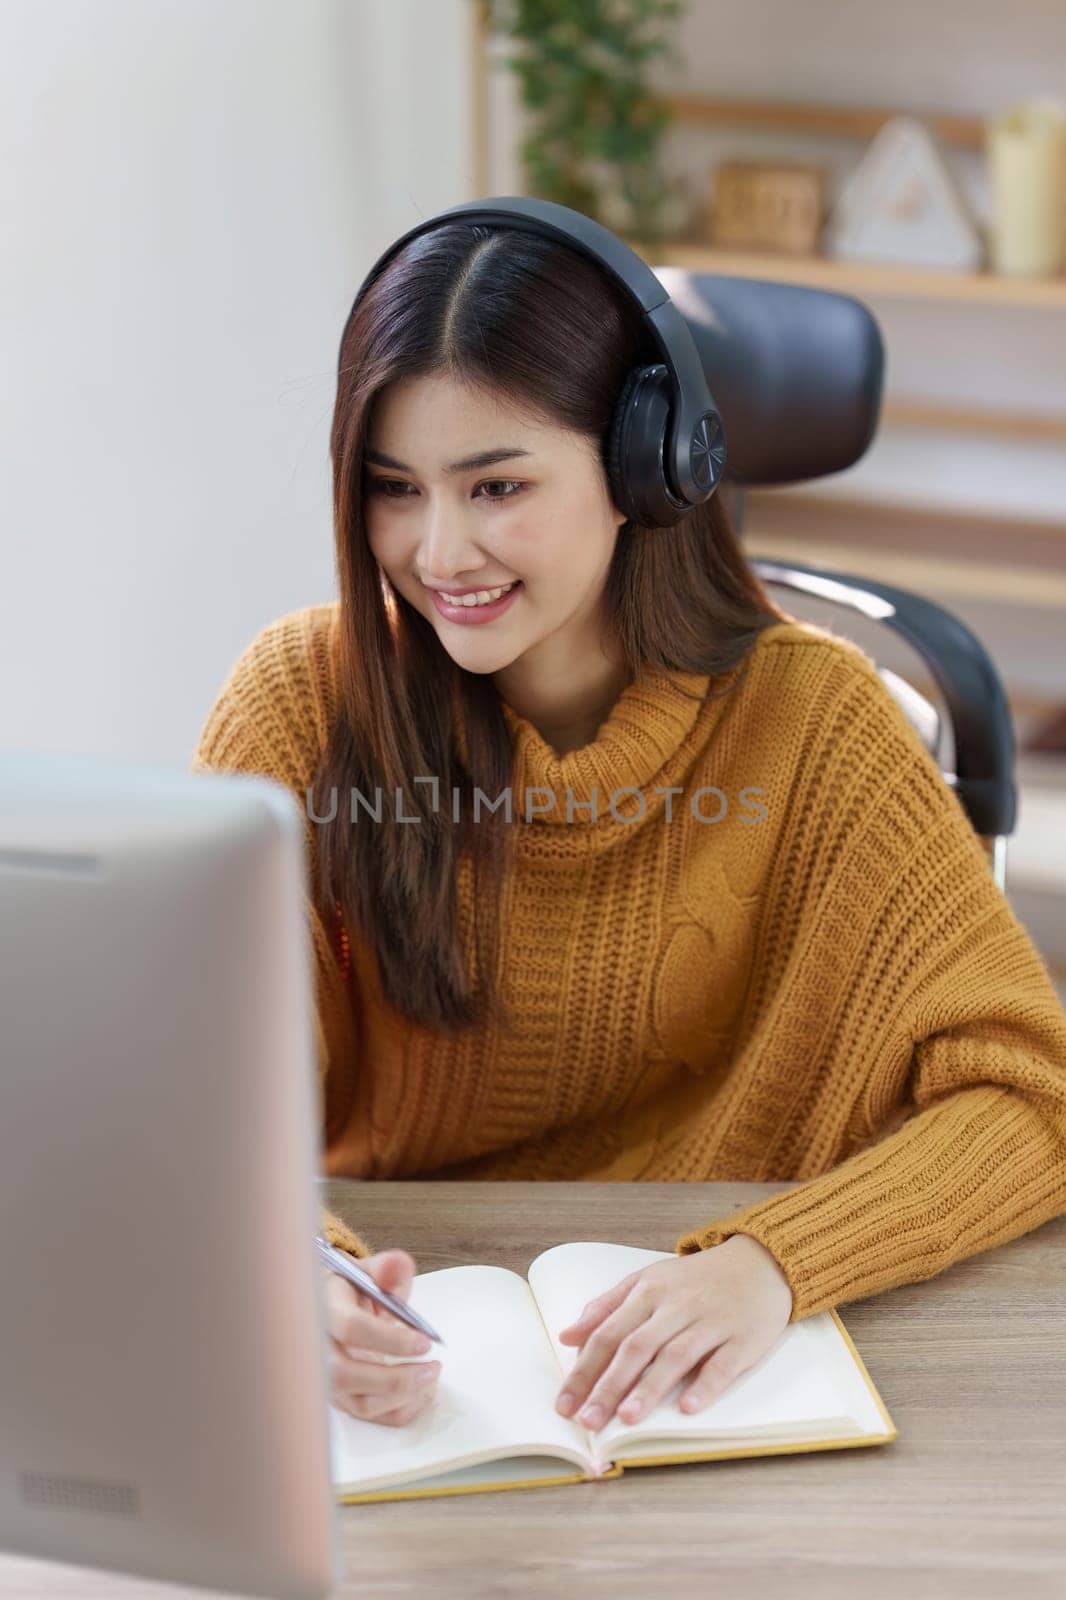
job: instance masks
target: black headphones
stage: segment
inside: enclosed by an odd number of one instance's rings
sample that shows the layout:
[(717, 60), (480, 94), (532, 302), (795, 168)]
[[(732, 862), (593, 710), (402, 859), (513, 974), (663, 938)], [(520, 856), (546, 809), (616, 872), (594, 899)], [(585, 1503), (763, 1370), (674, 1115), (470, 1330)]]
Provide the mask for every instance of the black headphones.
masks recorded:
[(624, 382), (605, 441), (605, 463), (614, 504), (639, 526), (668, 527), (715, 493), (725, 468), (724, 424), (710, 392), (691, 331), (652, 269), (611, 230), (580, 212), (557, 203), (533, 198), (505, 196), (463, 203), (422, 221), (391, 244), (368, 273), (354, 300), (341, 338), (341, 352), (355, 308), (378, 272), (407, 241), (449, 220), (499, 224), (561, 241), (584, 252), (606, 270), (640, 308), (663, 360), (632, 368)]

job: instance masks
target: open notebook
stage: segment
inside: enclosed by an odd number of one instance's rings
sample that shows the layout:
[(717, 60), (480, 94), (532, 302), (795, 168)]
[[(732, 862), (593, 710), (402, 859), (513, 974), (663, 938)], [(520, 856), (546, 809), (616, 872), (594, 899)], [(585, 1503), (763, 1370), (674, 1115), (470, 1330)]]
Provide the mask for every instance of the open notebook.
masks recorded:
[(576, 1319), (587, 1302), (642, 1266), (671, 1257), (671, 1253), (598, 1242), (574, 1242), (550, 1247), (530, 1263), (528, 1279), (501, 1267), (474, 1264), (415, 1275), (408, 1300), (442, 1336), (429, 1355), (393, 1361), (438, 1359), (442, 1365), (433, 1402), (410, 1423), (397, 1427), (359, 1419), (329, 1406), (332, 1477), (337, 1500), (348, 1503), (571, 1483), (621, 1476), (622, 1468), (879, 1444), (896, 1439), (897, 1432), (836, 1312), (824, 1312), (788, 1325), (772, 1349), (700, 1413), (680, 1412), (681, 1381), (645, 1418), (626, 1426), (615, 1415), (596, 1435), (555, 1411), (555, 1400), (580, 1349), (559, 1343), (556, 1333)]

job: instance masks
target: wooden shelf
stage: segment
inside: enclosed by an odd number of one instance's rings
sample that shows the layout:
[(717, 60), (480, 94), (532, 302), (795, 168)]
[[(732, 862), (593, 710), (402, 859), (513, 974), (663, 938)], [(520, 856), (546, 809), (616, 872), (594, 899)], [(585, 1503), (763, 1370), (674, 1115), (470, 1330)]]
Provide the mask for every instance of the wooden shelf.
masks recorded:
[(775, 281), (831, 290), (860, 297), (879, 297), (980, 303), (1040, 309), (1066, 309), (1066, 276), (1050, 279), (1028, 279), (1004, 277), (989, 273), (968, 273), (809, 257), (727, 251), (685, 240), (665, 240), (650, 245), (628, 236), (624, 240), (651, 265), (673, 265), (692, 271)]
[(973, 408), (946, 403), (887, 398), (881, 406), (880, 427), (891, 425), (965, 433), (991, 433), (998, 439), (1011, 439), (1029, 442), (1066, 442), (1066, 418), (1050, 414), (1024, 413), (989, 407)]
[(963, 149), (980, 150), (985, 144), (985, 125), (980, 117), (943, 113), (903, 112), (898, 108), (850, 108), (771, 100), (737, 100), (694, 95), (674, 95), (663, 98), (661, 103), (678, 122), (698, 122), (716, 126), (744, 126), (790, 133), (849, 138), (866, 142), (874, 138), (885, 122), (903, 113), (924, 124), (938, 141)]
[(1005, 568), (1002, 564), (961, 559), (871, 550), (870, 545), (806, 538), (790, 544), (779, 535), (752, 532), (744, 534), (743, 545), (748, 556), (786, 560), (790, 554), (801, 561), (855, 573), (921, 593), (947, 594), (992, 603), (1059, 612), (1066, 606), (1066, 578), (1054, 574)]
[(745, 494), (741, 541), (748, 555), (796, 559), (868, 576), (912, 590), (1059, 615), (1066, 606), (1066, 522), (1018, 522), (1010, 526), (995, 515), (926, 507), (803, 488), (751, 488)]

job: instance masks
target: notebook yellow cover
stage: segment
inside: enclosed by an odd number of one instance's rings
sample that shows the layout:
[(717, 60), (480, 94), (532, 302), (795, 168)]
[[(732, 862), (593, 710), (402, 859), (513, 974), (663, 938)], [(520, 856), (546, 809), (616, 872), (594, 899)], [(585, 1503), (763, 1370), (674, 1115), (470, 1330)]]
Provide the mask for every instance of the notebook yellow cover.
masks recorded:
[(553, 1246), (532, 1261), (526, 1277), (500, 1268), (476, 1264), (419, 1274), (411, 1286), (410, 1303), (438, 1330), (444, 1342), (432, 1350), (442, 1369), (433, 1403), (409, 1424), (397, 1428), (356, 1418), (330, 1407), (330, 1442), (335, 1496), (345, 1504), (602, 1481), (621, 1476), (624, 1469), (883, 1444), (898, 1434), (848, 1333), (835, 1310), (788, 1325), (771, 1350), (704, 1411), (692, 1415), (679, 1411), (680, 1382), (643, 1420), (627, 1426), (614, 1417), (596, 1435), (555, 1411), (555, 1399), (579, 1351), (558, 1341), (557, 1331), (574, 1320), (587, 1302), (636, 1269), (671, 1253), (590, 1241)]

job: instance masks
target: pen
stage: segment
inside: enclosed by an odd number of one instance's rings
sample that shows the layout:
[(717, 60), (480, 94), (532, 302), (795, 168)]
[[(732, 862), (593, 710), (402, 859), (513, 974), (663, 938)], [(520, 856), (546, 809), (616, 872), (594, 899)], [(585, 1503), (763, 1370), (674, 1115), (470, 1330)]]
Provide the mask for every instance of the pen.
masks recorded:
[(413, 1328), (439, 1343), (445, 1342), (421, 1316), (398, 1297), (380, 1288), (373, 1278), (351, 1255), (332, 1246), (320, 1235), (316, 1235), (315, 1241), (318, 1253), (327, 1266), (344, 1277), (363, 1293)]

